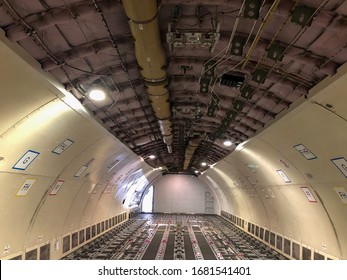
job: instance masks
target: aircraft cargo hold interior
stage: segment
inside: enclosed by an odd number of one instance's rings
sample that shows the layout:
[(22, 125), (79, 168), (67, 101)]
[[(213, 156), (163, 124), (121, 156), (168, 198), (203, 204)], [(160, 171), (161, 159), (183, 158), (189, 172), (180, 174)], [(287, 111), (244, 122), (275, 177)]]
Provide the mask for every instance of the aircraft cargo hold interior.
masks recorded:
[(262, 1), (258, 0), (180, 1), (135, 1), (37, 0), (33, 1), (1, 0), (0, 5), (0, 246), (1, 260), (314, 260), (347, 260), (347, 20), (347, 5), (345, 1)]

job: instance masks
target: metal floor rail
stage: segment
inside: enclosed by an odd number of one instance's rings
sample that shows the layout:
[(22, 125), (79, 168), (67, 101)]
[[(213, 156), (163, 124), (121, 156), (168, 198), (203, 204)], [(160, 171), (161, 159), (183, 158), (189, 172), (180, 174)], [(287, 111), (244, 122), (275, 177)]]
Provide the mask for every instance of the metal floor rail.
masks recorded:
[(140, 214), (109, 231), (68, 255), (63, 259), (77, 259), (81, 260), (94, 259), (101, 259), (110, 260), (114, 259), (123, 260), (158, 260), (162, 259), (171, 260), (202, 260), (200, 259), (212, 260), (216, 259), (223, 260), (229, 260), (270, 259), (274, 260), (281, 259), (286, 259), (285, 257), (231, 223), (219, 216), (213, 215), (175, 214)]

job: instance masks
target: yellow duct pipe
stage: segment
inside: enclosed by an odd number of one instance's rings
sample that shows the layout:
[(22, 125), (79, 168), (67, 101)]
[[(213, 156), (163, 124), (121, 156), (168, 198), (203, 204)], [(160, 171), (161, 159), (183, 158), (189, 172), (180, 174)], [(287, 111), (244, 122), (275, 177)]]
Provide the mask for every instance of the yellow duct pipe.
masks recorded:
[(165, 53), (162, 47), (161, 43), (159, 30), (157, 0), (145, 0), (141, 1), (135, 0), (123, 0), (123, 6), (129, 22), (130, 27), (135, 43), (135, 53), (138, 64), (141, 68), (140, 72), (144, 79), (145, 83), (145, 87), (149, 97), (154, 114), (158, 120), (163, 139), (168, 148), (170, 154), (172, 151), (172, 146), (173, 139), (171, 118), (171, 111), (169, 101), (169, 97), (166, 67), (166, 62)]
[(151, 85), (151, 83), (146, 83), (145, 81), (145, 85), (155, 116), (159, 119), (169, 119), (171, 115), (171, 110), (169, 104), (169, 93), (167, 89), (167, 82), (165, 79), (165, 83), (164, 85), (154, 84), (156, 85)]
[(196, 138), (191, 140), (190, 141), (187, 148), (186, 147), (185, 159), (183, 169), (186, 171), (190, 163), (191, 159), (201, 140), (200, 138)]

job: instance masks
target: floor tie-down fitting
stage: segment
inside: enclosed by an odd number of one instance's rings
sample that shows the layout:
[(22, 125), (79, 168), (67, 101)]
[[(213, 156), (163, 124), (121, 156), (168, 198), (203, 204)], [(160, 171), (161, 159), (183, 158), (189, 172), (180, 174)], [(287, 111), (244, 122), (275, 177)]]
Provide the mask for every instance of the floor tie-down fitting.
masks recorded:
[(213, 260), (217, 259), (221, 260), (250, 259), (286, 259), (285, 257), (231, 223), (219, 216), (213, 215), (171, 214), (139, 214), (139, 215), (119, 225), (68, 255), (63, 259), (95, 259), (152, 260), (156, 259), (173, 260)]

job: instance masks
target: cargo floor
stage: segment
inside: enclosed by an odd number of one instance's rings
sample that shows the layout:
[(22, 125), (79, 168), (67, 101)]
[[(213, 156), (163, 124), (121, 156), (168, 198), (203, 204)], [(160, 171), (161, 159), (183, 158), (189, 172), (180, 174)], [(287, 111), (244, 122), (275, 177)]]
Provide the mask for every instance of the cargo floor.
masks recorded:
[(171, 214), (140, 214), (135, 217), (116, 227), (68, 255), (63, 259), (102, 259), (135, 260), (158, 260), (162, 259), (169, 260), (204, 260), (243, 259), (285, 259), (282, 255), (272, 249), (234, 225), (219, 216), (213, 215)]

